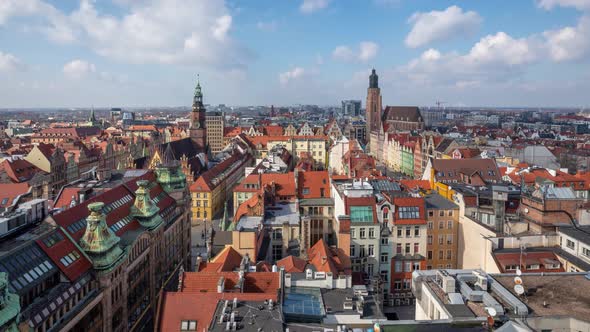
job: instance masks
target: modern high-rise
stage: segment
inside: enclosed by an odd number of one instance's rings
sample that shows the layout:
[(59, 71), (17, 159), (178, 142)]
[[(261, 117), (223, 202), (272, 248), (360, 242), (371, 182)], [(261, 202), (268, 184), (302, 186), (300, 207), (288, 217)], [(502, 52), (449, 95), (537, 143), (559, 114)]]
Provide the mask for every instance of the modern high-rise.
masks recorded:
[(361, 107), (361, 101), (359, 100), (346, 100), (342, 101), (342, 113), (343, 115), (352, 116), (358, 116), (360, 115)]
[(224, 116), (223, 112), (216, 111), (214, 112), (206, 112), (205, 122), (207, 143), (212, 153), (215, 154), (223, 150), (224, 146)]

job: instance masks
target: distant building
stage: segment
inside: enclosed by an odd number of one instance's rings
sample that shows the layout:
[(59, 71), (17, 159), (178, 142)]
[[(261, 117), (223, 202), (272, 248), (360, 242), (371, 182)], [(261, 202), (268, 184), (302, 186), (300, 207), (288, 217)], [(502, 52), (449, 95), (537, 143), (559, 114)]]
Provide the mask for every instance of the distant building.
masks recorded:
[(352, 116), (359, 116), (361, 111), (361, 101), (359, 100), (345, 100), (341, 102), (342, 106), (341, 110), (343, 115)]
[(207, 132), (207, 143), (212, 153), (215, 154), (223, 150), (224, 146), (224, 114), (221, 112), (207, 112), (205, 115), (205, 120)]

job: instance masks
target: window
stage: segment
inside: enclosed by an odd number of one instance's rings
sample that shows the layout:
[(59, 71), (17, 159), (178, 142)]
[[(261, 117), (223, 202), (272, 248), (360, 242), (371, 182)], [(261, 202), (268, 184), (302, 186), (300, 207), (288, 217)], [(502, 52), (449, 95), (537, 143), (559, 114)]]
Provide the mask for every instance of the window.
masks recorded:
[(381, 245), (388, 245), (388, 237), (382, 237), (381, 240)]
[(372, 244), (368, 246), (368, 255), (372, 257), (374, 257), (375, 253), (374, 250), (374, 244), (373, 246)]
[(365, 232), (365, 228), (360, 228), (360, 238), (363, 239), (364, 239), (366, 235)]
[(305, 195), (309, 195), (310, 191), (310, 189), (306, 187), (304, 188), (303, 189), (302, 194)]
[(452, 258), (452, 250), (447, 250), (447, 254), (446, 258), (447, 260), (451, 260)]
[(589, 249), (585, 247), (583, 247), (582, 250), (582, 254), (585, 256), (590, 257), (590, 249)]
[(453, 211), (451, 210), (449, 210), (447, 214), (449, 217), (453, 216)]
[(442, 260), (444, 258), (444, 254), (443, 250), (439, 250), (439, 254), (438, 256), (439, 260)]
[(449, 245), (453, 243), (453, 236), (452, 234), (448, 234), (447, 237), (447, 244)]
[(374, 271), (374, 264), (368, 264), (367, 267), (367, 273), (371, 276), (373, 275)]
[(419, 217), (419, 207), (399, 207), (399, 218), (402, 219), (418, 219)]
[(447, 229), (452, 229), (453, 227), (453, 222), (454, 221), (450, 220), (448, 221), (447, 222)]
[(439, 216), (442, 217), (444, 216), (444, 210), (440, 210), (439, 212)]
[(405, 245), (405, 252), (406, 254), (410, 253), (410, 245), (411, 244), (407, 243)]
[(438, 237), (438, 241), (439, 245), (443, 245), (444, 243), (444, 235), (439, 235)]
[(576, 248), (575, 247), (575, 246), (574, 242), (568, 239), (567, 238), (566, 243), (567, 248), (572, 249)]
[(428, 211), (428, 215), (429, 217), (433, 217), (434, 216), (434, 212), (432, 211)]
[(433, 222), (432, 221), (428, 221), (428, 229), (433, 229)]
[(394, 289), (397, 290), (401, 290), (402, 288), (402, 284), (401, 280), (395, 280), (394, 283)]
[(396, 246), (396, 252), (397, 254), (401, 254), (402, 252), (402, 247), (400, 243), (397, 243)]
[(403, 228), (399, 227), (397, 229), (397, 237), (402, 237), (402, 229)]
[(516, 270), (518, 266), (516, 265), (506, 265), (505, 268), (505, 270), (509, 271), (510, 270)]
[(351, 222), (373, 222), (373, 210), (371, 206), (351, 206), (350, 209), (350, 216)]
[[(70, 265), (80, 258), (80, 254), (76, 251), (73, 251), (71, 252), (60, 259), (60, 262), (66, 267)], [(34, 270), (30, 270), (33, 272), (34, 272)]]
[(272, 232), (272, 239), (274, 240), (278, 240), (282, 239), (282, 229), (274, 229)]
[(439, 221), (438, 225), (439, 227), (437, 228), (441, 229), (444, 229), (445, 223), (444, 221)]
[(408, 290), (411, 289), (411, 279), (404, 279), (403, 282), (403, 289), (404, 289)]
[(527, 264), (526, 267), (527, 270), (536, 270), (540, 268), (540, 265), (538, 264)]
[(452, 267), (452, 265), (451, 264), (447, 264), (446, 267), (447, 269), (451, 269)]
[(272, 257), (274, 261), (280, 260), (282, 257), (282, 245), (273, 245), (272, 248)]
[(359, 247), (360, 247), (359, 257), (364, 258), (362, 257), (366, 257), (366, 252), (365, 248), (366, 249), (364, 245), (360, 245)]
[(414, 253), (418, 253), (419, 251), (419, 243), (414, 243)]
[(427, 258), (428, 260), (432, 260), (433, 258), (433, 253), (432, 251), (428, 251), (427, 254)]
[(420, 228), (419, 226), (415, 226), (414, 229), (414, 237), (419, 237), (420, 235)]
[(403, 272), (402, 269), (402, 262), (400, 261), (396, 261), (394, 267), (394, 271), (397, 272)]
[(411, 237), (411, 227), (407, 226), (409, 227), (406, 227), (405, 232), (407, 238)]
[(371, 239), (375, 238), (375, 229), (373, 228), (369, 228), (369, 238)]
[(386, 281), (388, 281), (388, 271), (384, 270), (383, 270), (380, 272), (381, 280)]
[(414, 262), (413, 265), (413, 270), (420, 270), (420, 263), (418, 262)]
[(412, 266), (412, 262), (408, 261), (407, 261), (405, 262), (404, 263), (404, 272), (411, 272)]
[(197, 321), (193, 320), (182, 320), (181, 322), (181, 326), (180, 330), (183, 331), (196, 331), (197, 329)]
[(388, 254), (386, 253), (381, 253), (380, 260), (381, 263), (388, 263)]
[(355, 257), (356, 255), (356, 246), (354, 245), (350, 245), (350, 255), (351, 257)]
[(428, 244), (432, 244), (433, 236), (432, 235), (428, 235), (427, 240), (428, 238)]

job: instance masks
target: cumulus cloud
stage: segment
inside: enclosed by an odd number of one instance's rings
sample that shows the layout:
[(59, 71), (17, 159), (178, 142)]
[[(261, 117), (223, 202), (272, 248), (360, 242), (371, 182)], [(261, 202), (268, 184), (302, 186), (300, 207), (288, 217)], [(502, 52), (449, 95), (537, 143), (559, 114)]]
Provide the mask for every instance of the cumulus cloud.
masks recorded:
[(23, 70), (25, 67), (24, 63), (19, 59), (13, 55), (8, 53), (4, 53), (0, 51), (0, 72), (7, 72)]
[(575, 8), (579, 10), (590, 10), (590, 0), (537, 0), (537, 5), (541, 8), (546, 10), (550, 10), (556, 7), (571, 7)]
[(577, 25), (573, 27), (565, 27), (561, 29), (545, 31), (543, 35), (546, 39), (546, 45), (548, 49), (549, 55), (554, 61), (566, 61), (584, 59), (590, 52), (590, 15), (581, 16)]
[(73, 79), (79, 79), (88, 76), (88, 75), (96, 73), (96, 67), (95, 65), (84, 60), (77, 59), (69, 62), (65, 64), (63, 68), (63, 72), (66, 77)]
[(377, 55), (379, 48), (378, 44), (370, 41), (364, 41), (359, 44), (358, 49), (353, 50), (350, 46), (344, 45), (338, 46), (334, 49), (332, 53), (332, 57), (337, 60), (348, 62), (366, 62), (372, 59)]
[(279, 74), (279, 80), (281, 84), (282, 85), (286, 85), (295, 80), (301, 79), (306, 74), (306, 70), (302, 67), (295, 67), (290, 70)]
[(426, 45), (433, 42), (453, 38), (474, 31), (480, 24), (482, 20), (480, 16), (475, 11), (470, 11), (464, 12), (462, 8), (456, 6), (452, 6), (442, 11), (418, 12), (413, 14), (407, 22), (413, 25), (411, 30), (405, 40), (405, 44), (409, 47), (414, 48)]
[(43, 32), (51, 40), (62, 42), (75, 42), (87, 46), (100, 55), (121, 61), (134, 63), (195, 64), (203, 66), (233, 68), (246, 66), (253, 54), (231, 38), (232, 18), (223, 0), (194, 1), (170, 0), (135, 1), (124, 7), (125, 13), (117, 17), (99, 12), (92, 0), (81, 0), (79, 8), (68, 14), (60, 11), (42, 0), (2, 0), (0, 4), (0, 24), (15, 16), (36, 16), (44, 23), (37, 29)]
[(303, 0), (302, 4), (300, 6), (300, 10), (302, 13), (309, 14), (320, 10), (326, 8), (329, 4), (331, 0)]

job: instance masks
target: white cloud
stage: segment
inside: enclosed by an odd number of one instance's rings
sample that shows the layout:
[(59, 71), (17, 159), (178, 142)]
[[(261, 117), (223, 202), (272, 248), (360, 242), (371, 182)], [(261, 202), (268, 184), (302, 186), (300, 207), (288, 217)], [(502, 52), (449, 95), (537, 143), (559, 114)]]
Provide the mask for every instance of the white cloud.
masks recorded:
[(300, 79), (306, 74), (306, 70), (302, 67), (295, 67), (290, 70), (279, 74), (279, 80), (281, 84), (282, 85), (286, 85), (295, 80)]
[(415, 13), (409, 18), (408, 23), (413, 24), (412, 28), (405, 40), (405, 44), (409, 47), (414, 48), (426, 45), (435, 41), (445, 40), (456, 37), (460, 35), (473, 32), (480, 24), (482, 20), (480, 16), (475, 11), (469, 11), (465, 12), (459, 7), (455, 6), (451, 6), (443, 11), (433, 11), (425, 13), (419, 12)]
[(88, 75), (96, 73), (96, 67), (95, 65), (84, 60), (77, 59), (69, 62), (65, 64), (63, 68), (63, 72), (68, 78), (75, 79), (79, 79), (88, 76)]
[(258, 21), (256, 26), (257, 26), (258, 29), (263, 31), (272, 32), (276, 31), (278, 25), (277, 21), (273, 20), (271, 21), (266, 22), (262, 21)]
[(244, 67), (251, 58), (251, 52), (240, 45), (230, 37), (232, 18), (223, 0), (194, 1), (174, 0), (122, 1), (121, 4), (126, 12), (117, 17), (99, 12), (92, 0), (81, 0), (79, 8), (71, 13), (64, 13), (42, 0), (1, 0), (0, 5), (0, 24), (15, 16), (36, 16), (44, 23), (37, 29), (45, 34), (51, 40), (61, 42), (76, 42), (90, 48), (100, 55), (125, 62), (136, 63), (164, 63), (189, 64), (215, 68), (229, 68)]
[(4, 53), (0, 51), (0, 72), (18, 71), (21, 70), (25, 69), (25, 66), (23, 62), (19, 59), (13, 55), (8, 53)]
[(546, 45), (548, 49), (549, 55), (554, 61), (565, 61), (582, 59), (590, 53), (590, 15), (585, 15), (580, 18), (577, 26), (571, 27), (566, 27), (561, 29), (545, 31), (543, 35), (546, 39)]
[(398, 75), (404, 76), (409, 80), (419, 84), (438, 84), (461, 87), (473, 86), (483, 81), (496, 81), (509, 80), (518, 76), (523, 71), (525, 66), (538, 60), (543, 53), (543, 46), (536, 39), (530, 38), (515, 39), (502, 31), (495, 34), (482, 37), (465, 55), (456, 52), (442, 53), (435, 49), (429, 49), (423, 52), (421, 56), (396, 69)]
[(332, 53), (332, 57), (337, 60), (348, 62), (366, 62), (372, 59), (377, 55), (379, 48), (378, 44), (370, 41), (364, 41), (359, 44), (358, 50), (354, 50), (350, 47), (346, 45), (337, 46)]
[(556, 7), (571, 7), (575, 8), (579, 10), (586, 10), (590, 9), (590, 0), (537, 0), (537, 5), (541, 8), (546, 10), (550, 10)]
[(302, 13), (309, 14), (320, 10), (326, 8), (329, 4), (331, 0), (303, 0), (302, 4), (300, 6), (300, 10)]

